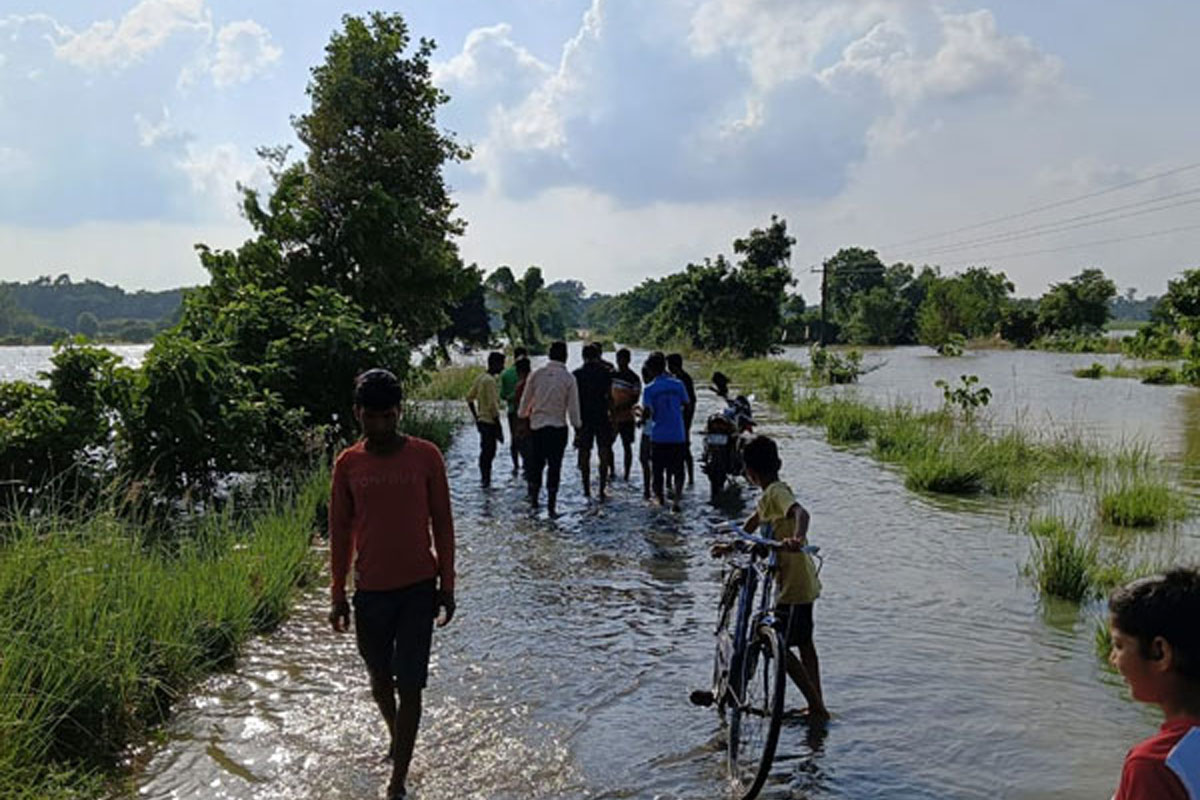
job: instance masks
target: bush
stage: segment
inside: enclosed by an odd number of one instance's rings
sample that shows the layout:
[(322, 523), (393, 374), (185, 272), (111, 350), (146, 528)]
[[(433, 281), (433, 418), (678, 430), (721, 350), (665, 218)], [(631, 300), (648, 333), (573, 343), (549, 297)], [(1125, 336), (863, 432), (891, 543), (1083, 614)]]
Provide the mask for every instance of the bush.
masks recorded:
[(1089, 379), (1101, 379), (1105, 374), (1106, 370), (1103, 364), (1094, 361), (1089, 367), (1081, 368), (1074, 371), (1073, 375), (1078, 378)]
[(1146, 371), (1142, 378), (1142, 383), (1149, 385), (1175, 385), (1179, 380), (1179, 375), (1174, 369), (1164, 366), (1154, 367)]

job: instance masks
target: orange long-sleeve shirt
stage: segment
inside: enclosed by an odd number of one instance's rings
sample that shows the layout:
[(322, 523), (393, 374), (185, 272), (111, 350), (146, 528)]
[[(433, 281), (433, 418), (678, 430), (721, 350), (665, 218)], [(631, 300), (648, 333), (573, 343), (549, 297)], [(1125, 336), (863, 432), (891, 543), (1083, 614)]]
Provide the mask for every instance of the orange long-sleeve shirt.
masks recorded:
[(367, 590), (396, 590), (438, 576), (442, 590), (454, 590), (454, 559), (455, 539), (447, 478), (442, 454), (434, 444), (411, 436), (399, 450), (385, 455), (368, 452), (363, 440), (342, 451), (335, 462), (329, 511), (333, 601), (343, 601), (346, 596), (346, 579), (353, 556), (356, 588)]

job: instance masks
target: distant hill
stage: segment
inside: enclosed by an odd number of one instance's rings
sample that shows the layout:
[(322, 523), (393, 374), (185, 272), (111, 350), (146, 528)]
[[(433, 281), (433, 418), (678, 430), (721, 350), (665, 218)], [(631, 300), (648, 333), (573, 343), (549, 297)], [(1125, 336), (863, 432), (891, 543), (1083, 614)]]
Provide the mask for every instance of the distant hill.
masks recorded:
[(113, 341), (149, 341), (157, 331), (173, 323), (177, 317), (186, 289), (127, 292), (119, 287), (92, 280), (74, 282), (64, 273), (56, 278), (45, 276), (26, 283), (0, 282), (0, 337), (26, 341), (52, 341), (65, 333), (83, 333), (94, 338)]

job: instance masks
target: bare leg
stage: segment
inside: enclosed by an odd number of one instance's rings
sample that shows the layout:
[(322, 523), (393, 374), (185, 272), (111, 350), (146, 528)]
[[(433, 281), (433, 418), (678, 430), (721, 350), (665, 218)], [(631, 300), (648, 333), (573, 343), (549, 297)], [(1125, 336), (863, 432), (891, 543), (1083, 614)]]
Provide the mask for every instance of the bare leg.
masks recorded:
[(806, 650), (811, 652), (813, 669), (811, 673), (807, 667), (807, 662), (796, 657), (790, 649), (787, 652), (787, 670), (789, 675), (804, 696), (808, 704), (808, 717), (814, 721), (823, 721), (829, 719), (829, 714), (824, 704), (819, 683), (819, 673), (816, 658), (815, 647), (809, 642), (806, 646), (801, 648), (802, 656)]
[(395, 754), (392, 775), (388, 790), (389, 798), (397, 795), (405, 788), (420, 721), (422, 706), (422, 689), (402, 690), (399, 693), (400, 700), (394, 723), (395, 737)]

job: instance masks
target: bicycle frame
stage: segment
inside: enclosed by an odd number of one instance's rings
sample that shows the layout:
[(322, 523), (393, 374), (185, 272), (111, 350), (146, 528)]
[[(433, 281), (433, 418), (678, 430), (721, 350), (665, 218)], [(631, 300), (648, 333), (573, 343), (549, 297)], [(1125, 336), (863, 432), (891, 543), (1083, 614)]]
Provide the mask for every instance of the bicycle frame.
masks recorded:
[[(737, 602), (733, 610), (735, 614), (732, 646), (728, 655), (722, 680), (723, 686), (718, 686), (714, 696), (724, 698), (730, 693), (739, 705), (744, 705), (745, 686), (736, 685), (742, 670), (736, 668), (746, 653), (751, 635), (761, 625), (775, 626), (774, 582), (778, 564), (774, 541), (768, 537), (758, 537), (739, 532), (739, 539), (753, 545), (767, 545), (767, 554), (765, 558), (752, 550), (744, 563), (733, 566), (733, 570), (738, 573), (740, 586)], [(720, 621), (716, 633), (720, 634)], [(755, 599), (756, 592), (758, 596), (756, 608)]]

